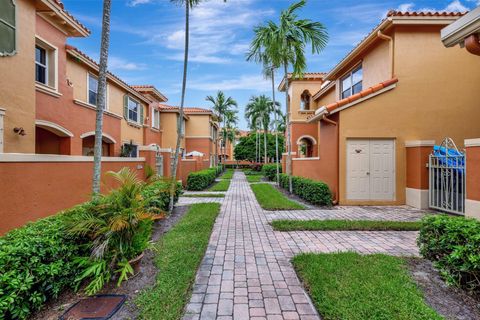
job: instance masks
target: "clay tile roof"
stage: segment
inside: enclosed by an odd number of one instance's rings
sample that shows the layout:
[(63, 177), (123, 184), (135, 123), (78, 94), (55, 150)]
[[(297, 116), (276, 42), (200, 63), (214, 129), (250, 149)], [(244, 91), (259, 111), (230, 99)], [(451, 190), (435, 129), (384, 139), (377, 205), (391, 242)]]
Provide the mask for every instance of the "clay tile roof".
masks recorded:
[(54, 0), (54, 2), (62, 11), (64, 13), (73, 20), (80, 26), (89, 34), (92, 32), (84, 25), (71, 14), (66, 10), (65, 11), (64, 4), (59, 0)]
[[(212, 113), (212, 111), (208, 109), (195, 107), (184, 107), (184, 113), (186, 114), (203, 113), (208, 114)], [(179, 107), (177, 106), (173, 106), (162, 104), (158, 104), (159, 108), (163, 110), (179, 110)]]
[(152, 85), (132, 85), (130, 86), (136, 89), (149, 89), (156, 88)]
[(387, 17), (456, 17), (465, 15), (468, 12), (462, 12), (440, 11), (403, 11), (391, 10), (387, 13)]
[(339, 100), (333, 103), (326, 105), (325, 107), (330, 114), (337, 109), (343, 106), (358, 100), (371, 94), (398, 82), (398, 78), (395, 77), (391, 79), (377, 84), (347, 98)]

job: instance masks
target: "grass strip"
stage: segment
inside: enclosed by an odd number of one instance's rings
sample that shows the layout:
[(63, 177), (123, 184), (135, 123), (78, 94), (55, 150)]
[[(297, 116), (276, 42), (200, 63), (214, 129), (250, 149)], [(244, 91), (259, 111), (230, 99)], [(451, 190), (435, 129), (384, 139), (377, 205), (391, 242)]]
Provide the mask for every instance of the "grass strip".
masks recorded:
[(262, 175), (248, 175), (246, 176), (247, 182), (252, 183), (261, 182), (263, 177)]
[(230, 169), (227, 169), (224, 174), (219, 177), (219, 179), (230, 180), (233, 178), (234, 170)]
[(298, 203), (289, 199), (283, 194), (270, 184), (261, 183), (259, 184), (252, 184), (250, 185), (255, 195), (257, 200), (262, 208), (268, 210), (282, 210), (301, 209), (305, 209), (305, 207)]
[(293, 264), (311, 297), (317, 309), (324, 320), (340, 319), (345, 320), (358, 320), (403, 319), (422, 320), (443, 319), (435, 311), (424, 302), (423, 296), (408, 273), (405, 261), (401, 258), (379, 254), (371, 255), (361, 255), (347, 251), (346, 253), (315, 254), (302, 254), (294, 257)]
[(351, 220), (275, 220), (270, 223), (275, 230), (280, 231), (297, 231), (306, 230), (311, 231), (315, 230), (320, 231), (345, 230), (370, 231), (385, 231), (389, 230), (394, 231), (414, 231), (419, 230), (421, 226), (421, 222), (390, 221)]
[(211, 187), (207, 190), (212, 191), (228, 191), (230, 184), (230, 180), (220, 180), (220, 181), (216, 183)]
[(213, 194), (183, 194), (182, 197), (195, 198), (224, 198), (225, 196), (225, 194), (215, 194), (211, 193)]
[(141, 319), (180, 319), (185, 306), (189, 301), (197, 270), (205, 253), (213, 226), (221, 205), (215, 203), (194, 204), (180, 221), (155, 244), (156, 252), (155, 262), (159, 272), (154, 286), (144, 291), (136, 298), (135, 302), (139, 309)]

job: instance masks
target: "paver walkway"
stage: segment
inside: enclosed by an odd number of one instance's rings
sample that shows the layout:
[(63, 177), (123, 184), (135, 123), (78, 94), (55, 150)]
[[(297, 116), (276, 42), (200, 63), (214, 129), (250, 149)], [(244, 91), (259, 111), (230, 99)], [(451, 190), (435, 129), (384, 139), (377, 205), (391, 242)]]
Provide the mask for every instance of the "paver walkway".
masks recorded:
[[(184, 319), (320, 319), (308, 296), (305, 292), (289, 260), (292, 256), (301, 252), (327, 252), (353, 250), (365, 253), (380, 252), (401, 255), (418, 255), (415, 243), (417, 232), (354, 232), (348, 231), (326, 232), (315, 231), (309, 232), (275, 232), (268, 223), (273, 216), (277, 217), (283, 213), (264, 211), (259, 205), (242, 172), (236, 172), (225, 198), (216, 198), (222, 202), (221, 211), (214, 226), (207, 251), (197, 274), (192, 297), (187, 307)], [(301, 213), (293, 210), (284, 215), (292, 215), (293, 219)], [(198, 202), (206, 200), (190, 198)]]

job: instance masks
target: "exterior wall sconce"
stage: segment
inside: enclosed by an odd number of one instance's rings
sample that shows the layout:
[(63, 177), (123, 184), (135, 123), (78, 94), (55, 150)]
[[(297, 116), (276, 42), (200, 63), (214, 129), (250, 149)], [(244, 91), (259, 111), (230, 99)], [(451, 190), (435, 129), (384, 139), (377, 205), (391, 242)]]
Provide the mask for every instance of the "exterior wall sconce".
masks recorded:
[(23, 127), (16, 127), (12, 130), (16, 133), (21, 136), (25, 136), (26, 134), (25, 129), (24, 131)]

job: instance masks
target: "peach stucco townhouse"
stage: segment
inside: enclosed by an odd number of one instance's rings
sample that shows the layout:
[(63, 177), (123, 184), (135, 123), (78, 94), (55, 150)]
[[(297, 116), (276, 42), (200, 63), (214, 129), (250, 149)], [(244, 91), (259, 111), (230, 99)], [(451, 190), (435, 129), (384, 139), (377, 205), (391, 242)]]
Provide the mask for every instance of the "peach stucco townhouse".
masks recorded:
[[(428, 171), (425, 165), (428, 160), (428, 153), (434, 143), (439, 143), (447, 136), (453, 138), (461, 148), (465, 139), (480, 136), (478, 100), (472, 93), (476, 91), (480, 82), (480, 59), (459, 48), (446, 49), (440, 40), (440, 30), (461, 17), (463, 13), (433, 12), (403, 12), (391, 11), (358, 45), (327, 74), (321, 75), (315, 80), (309, 75), (303, 80), (292, 79), (292, 87), (290, 91), (292, 128), (293, 174), (325, 181), (330, 187), (338, 203), (347, 205), (362, 204), (370, 205), (375, 204), (389, 205), (408, 204), (422, 207), (428, 199)], [(412, 163), (420, 161), (424, 165), (417, 170), (408, 170)]]

